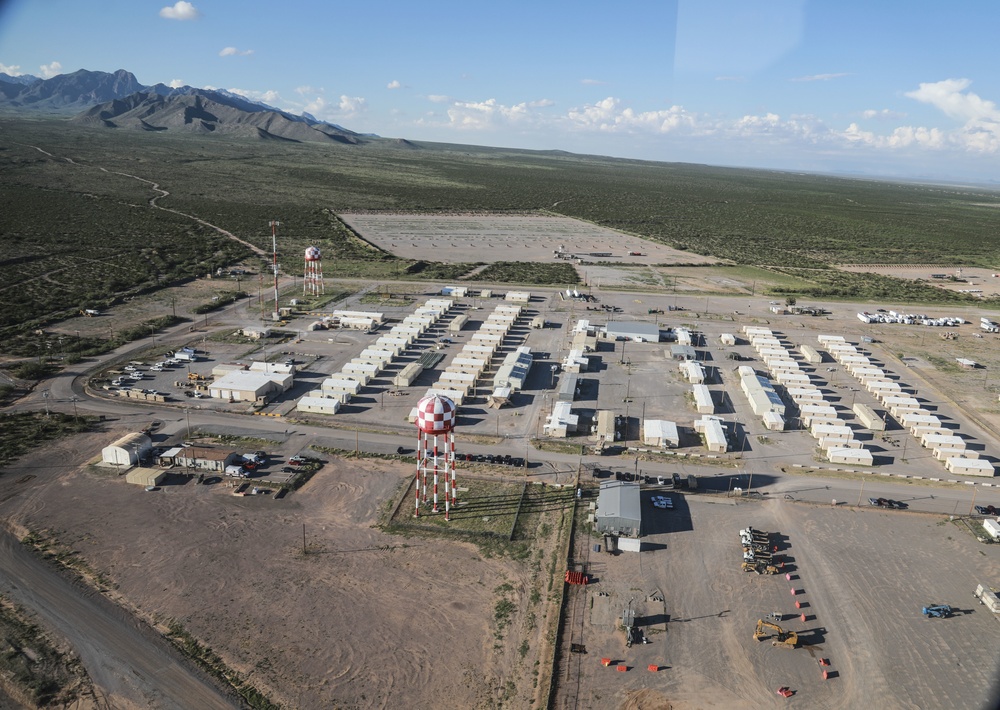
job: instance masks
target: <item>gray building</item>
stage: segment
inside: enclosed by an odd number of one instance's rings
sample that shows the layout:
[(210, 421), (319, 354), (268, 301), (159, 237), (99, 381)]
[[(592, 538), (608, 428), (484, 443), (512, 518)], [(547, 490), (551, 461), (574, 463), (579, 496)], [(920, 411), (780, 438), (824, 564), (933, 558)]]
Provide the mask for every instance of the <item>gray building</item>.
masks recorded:
[(608, 338), (613, 339), (621, 339), (630, 340), (636, 342), (659, 342), (660, 338), (660, 330), (658, 324), (654, 323), (633, 321), (608, 321), (606, 328), (606, 333)]
[(615, 481), (605, 481), (600, 484), (597, 513), (595, 521), (597, 532), (638, 538), (642, 532), (640, 488), (638, 483)]

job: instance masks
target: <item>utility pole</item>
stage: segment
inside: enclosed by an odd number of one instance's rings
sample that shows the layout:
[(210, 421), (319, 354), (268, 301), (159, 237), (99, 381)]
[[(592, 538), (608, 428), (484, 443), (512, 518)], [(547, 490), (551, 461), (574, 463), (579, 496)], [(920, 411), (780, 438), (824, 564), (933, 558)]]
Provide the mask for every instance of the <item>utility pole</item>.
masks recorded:
[(862, 478), (861, 485), (861, 486), (859, 494), (857, 506), (860, 507), (863, 499), (863, 496), (865, 480), (863, 479)]
[(969, 515), (972, 516), (975, 505), (976, 496), (978, 492), (978, 487), (974, 485), (973, 490), (973, 494), (972, 501), (970, 505)]
[(281, 223), (273, 219), (270, 224), (272, 231), (272, 265), (274, 281), (274, 306), (273, 319), (278, 321), (279, 315), (278, 271), (276, 240), (276, 228)]

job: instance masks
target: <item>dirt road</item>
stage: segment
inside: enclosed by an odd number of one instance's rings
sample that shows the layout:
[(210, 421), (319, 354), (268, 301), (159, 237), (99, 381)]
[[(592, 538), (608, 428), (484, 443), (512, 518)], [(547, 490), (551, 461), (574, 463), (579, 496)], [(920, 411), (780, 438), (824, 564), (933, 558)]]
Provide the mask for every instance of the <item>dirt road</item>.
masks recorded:
[(237, 699), (229, 698), (214, 686), (209, 679), (189, 667), (176, 651), (149, 629), (140, 626), (123, 611), (97, 593), (75, 584), (25, 549), (12, 534), (5, 530), (0, 532), (0, 586), (12, 599), (35, 612), (47, 625), (66, 638), (78, 654), (95, 685), (104, 695), (104, 706), (116, 708), (196, 708), (227, 710), (244, 706)]

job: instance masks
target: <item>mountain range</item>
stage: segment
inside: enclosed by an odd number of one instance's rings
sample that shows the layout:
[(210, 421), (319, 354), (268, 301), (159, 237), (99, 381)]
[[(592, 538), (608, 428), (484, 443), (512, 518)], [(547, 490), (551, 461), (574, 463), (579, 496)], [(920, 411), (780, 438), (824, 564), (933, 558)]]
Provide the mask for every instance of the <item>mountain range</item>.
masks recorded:
[(13, 77), (0, 73), (0, 111), (72, 114), (71, 122), (80, 125), (115, 129), (223, 134), (256, 139), (302, 142), (332, 142), (359, 144), (377, 136), (363, 135), (333, 124), (321, 121), (310, 115), (295, 115), (223, 90), (208, 90), (189, 87), (172, 88), (162, 84), (147, 86), (140, 84), (132, 73), (121, 69), (113, 73), (81, 70), (47, 79), (28, 76)]

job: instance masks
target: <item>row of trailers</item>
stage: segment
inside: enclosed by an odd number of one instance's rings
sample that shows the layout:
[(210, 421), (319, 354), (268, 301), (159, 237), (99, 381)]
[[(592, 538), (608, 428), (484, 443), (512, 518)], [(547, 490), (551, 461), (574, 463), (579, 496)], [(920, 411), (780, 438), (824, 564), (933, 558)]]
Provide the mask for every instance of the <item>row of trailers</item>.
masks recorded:
[[(837, 410), (827, 402), (823, 393), (814, 380), (812, 374), (804, 369), (791, 350), (784, 345), (776, 333), (766, 328), (746, 326), (744, 330), (772, 377), (784, 387), (789, 397), (797, 406), (802, 423), (816, 440), (825, 457), (832, 463), (866, 466), (873, 466), (873, 454), (854, 438), (854, 430), (839, 418)], [(765, 425), (774, 430), (782, 430), (785, 425), (785, 405), (767, 378), (761, 377), (750, 367), (740, 366), (740, 370), (743, 390), (756, 414), (762, 415)], [(816, 349), (804, 344), (797, 355), (804, 358), (808, 367), (822, 362), (822, 356)]]
[[(947, 471), (954, 474), (992, 477), (996, 474), (993, 465), (988, 461), (979, 459), (979, 451), (968, 449), (966, 440), (958, 434), (957, 429), (947, 427), (938, 415), (922, 406), (919, 400), (904, 390), (902, 386), (854, 345), (841, 336), (819, 335), (819, 342), (825, 346), (832, 357), (864, 387), (922, 446), (931, 450), (935, 459), (943, 462)], [(855, 404), (855, 412), (860, 414)]]
[[(430, 299), (385, 334), (381, 336), (369, 347), (343, 366), (340, 372), (333, 374), (323, 381), (319, 390), (315, 390), (302, 397), (297, 404), (297, 411), (324, 414), (334, 414), (373, 379), (405, 353), (414, 342), (449, 312), (455, 306), (452, 299)], [(357, 312), (352, 317), (361, 318)], [(372, 318), (382, 315), (373, 313)]]

